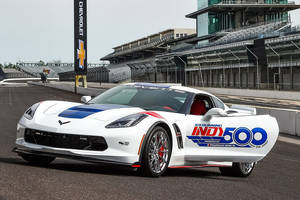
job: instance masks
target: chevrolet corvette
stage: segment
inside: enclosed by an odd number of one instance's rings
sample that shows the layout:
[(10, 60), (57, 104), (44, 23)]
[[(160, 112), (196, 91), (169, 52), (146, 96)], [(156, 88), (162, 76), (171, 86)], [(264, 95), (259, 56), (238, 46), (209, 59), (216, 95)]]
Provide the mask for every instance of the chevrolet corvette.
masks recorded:
[(75, 159), (95, 163), (112, 164), (134, 168), (143, 175), (157, 177), (161, 175), (169, 168), (219, 167), (221, 174), (243, 177), (250, 176), (256, 164), (268, 154), (276, 142), (279, 132), (278, 123), (274, 117), (267, 115), (256, 115), (256, 109), (248, 106), (235, 105), (228, 107), (220, 99), (213, 95), (203, 91), (178, 85), (142, 83), (128, 83), (112, 88), (93, 98), (86, 96), (81, 98), (82, 103), (62, 101), (45, 101), (37, 103), (26, 110), (17, 125), (16, 147), (12, 150), (31, 164), (48, 165), (57, 158)]

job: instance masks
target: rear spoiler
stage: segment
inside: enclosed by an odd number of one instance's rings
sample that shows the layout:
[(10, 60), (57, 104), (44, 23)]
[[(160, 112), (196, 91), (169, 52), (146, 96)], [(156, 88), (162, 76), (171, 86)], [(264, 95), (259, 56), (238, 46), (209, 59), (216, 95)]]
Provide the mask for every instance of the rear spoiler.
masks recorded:
[(254, 107), (243, 105), (232, 105), (230, 108), (232, 109), (239, 110), (243, 112), (244, 111), (245, 113), (245, 111), (250, 114), (256, 115), (256, 108)]

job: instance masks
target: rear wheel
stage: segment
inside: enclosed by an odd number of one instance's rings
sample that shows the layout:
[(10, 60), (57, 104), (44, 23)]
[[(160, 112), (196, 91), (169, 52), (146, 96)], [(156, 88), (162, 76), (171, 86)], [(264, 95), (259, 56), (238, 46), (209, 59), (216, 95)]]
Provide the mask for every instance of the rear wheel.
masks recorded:
[(142, 158), (142, 163), (140, 171), (142, 175), (147, 176), (158, 177), (163, 174), (166, 170), (169, 164), (171, 153), (171, 143), (170, 138), (167, 132), (163, 127), (157, 126), (151, 132), (149, 138), (146, 143), (143, 151)]
[(232, 167), (221, 167), (219, 168), (222, 175), (229, 176), (246, 177), (248, 177), (252, 172), (256, 164), (255, 162), (250, 162), (252, 163), (233, 163)]
[(51, 162), (55, 160), (55, 157), (42, 156), (29, 154), (20, 154), (20, 155), (23, 159), (31, 164), (38, 165), (47, 165), (51, 163)]

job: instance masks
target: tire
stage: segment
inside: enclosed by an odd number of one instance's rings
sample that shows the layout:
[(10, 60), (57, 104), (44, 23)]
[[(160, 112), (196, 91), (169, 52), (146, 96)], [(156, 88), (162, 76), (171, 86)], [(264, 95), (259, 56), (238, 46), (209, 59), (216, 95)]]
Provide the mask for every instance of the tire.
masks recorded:
[(53, 161), (55, 160), (55, 157), (42, 156), (29, 154), (20, 154), (21, 157), (26, 161), (31, 164), (36, 165), (48, 165)]
[(165, 129), (159, 126), (157, 126), (152, 130), (144, 147), (142, 155), (141, 163), (141, 167), (139, 171), (143, 176), (152, 177), (158, 177), (162, 175), (166, 170), (168, 167), (170, 159), (172, 149), (170, 137)]
[(221, 167), (219, 168), (222, 175), (227, 176), (245, 177), (248, 177), (252, 172), (255, 167), (256, 163), (254, 162), (250, 163), (233, 163), (232, 167)]

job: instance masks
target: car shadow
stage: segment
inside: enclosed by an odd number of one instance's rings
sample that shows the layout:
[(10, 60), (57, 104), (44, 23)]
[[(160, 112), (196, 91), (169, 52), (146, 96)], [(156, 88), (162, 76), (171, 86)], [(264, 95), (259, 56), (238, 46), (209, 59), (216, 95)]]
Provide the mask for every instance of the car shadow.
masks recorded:
[[(4, 157), (0, 157), (0, 163), (12, 164), (17, 165), (29, 167), (49, 169), (82, 173), (97, 174), (109, 175), (114, 176), (140, 176), (137, 171), (129, 167), (113, 166), (90, 163), (62, 159), (58, 159), (52, 163), (48, 165), (44, 166), (38, 165), (33, 165), (28, 163), (20, 158), (16, 157), (10, 157), (8, 158)], [(182, 169), (171, 169), (169, 168), (163, 175), (162, 177), (189, 177), (207, 179), (234, 181), (239, 181), (240, 179), (235, 177), (223, 176), (217, 171), (212, 171), (208, 168), (194, 169), (196, 168)]]
[(174, 177), (189, 177), (205, 179), (210, 179), (224, 181), (230, 181), (239, 182), (239, 179), (242, 183), (243, 181), (244, 180), (237, 177), (227, 176), (222, 175), (218, 170), (216, 170), (212, 171), (211, 168), (213, 167), (209, 167), (205, 168), (195, 168), (179, 169), (169, 168), (163, 176)]
[(137, 174), (132, 168), (122, 168), (118, 166), (101, 165), (97, 164), (69, 160), (59, 159), (48, 165), (35, 165), (31, 164), (21, 159), (23, 158), (13, 157), (10, 158), (0, 157), (0, 163), (12, 164), (17, 165), (29, 167), (40, 168), (59, 170), (66, 171), (83, 173), (87, 173), (92, 174), (92, 173), (97, 174), (114, 175), (133, 176)]

